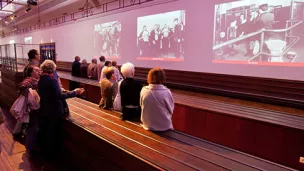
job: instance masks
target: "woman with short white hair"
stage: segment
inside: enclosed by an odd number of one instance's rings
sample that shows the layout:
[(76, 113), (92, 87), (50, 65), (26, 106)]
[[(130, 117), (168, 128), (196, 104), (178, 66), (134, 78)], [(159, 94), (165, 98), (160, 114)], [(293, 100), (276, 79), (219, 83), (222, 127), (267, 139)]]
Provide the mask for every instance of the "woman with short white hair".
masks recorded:
[(53, 61), (49, 60), (45, 60), (41, 65), (41, 69), (43, 73), (41, 74), (40, 79), (38, 83), (38, 91), (40, 98), (40, 112), (42, 116), (41, 123), (41, 129), (40, 127), (41, 135), (41, 150), (43, 154), (46, 159), (55, 159), (63, 144), (63, 123), (67, 116), (68, 112), (68, 108), (65, 108), (65, 103), (66, 105), (65, 99), (74, 97), (83, 93), (84, 89), (76, 89), (67, 93), (63, 93), (60, 88), (59, 84), (57, 80), (53, 74), (56, 69), (56, 65)]
[[(123, 78), (130, 77), (132, 77), (132, 73), (134, 73), (134, 65), (132, 63), (128, 62), (124, 64), (121, 67), (121, 72), (123, 76)], [(123, 79), (118, 82), (118, 92), (114, 100), (113, 107), (113, 109), (117, 111), (122, 112), (121, 100), (120, 89), (121, 81), (122, 83)]]
[(121, 68), (122, 75), (124, 76), (124, 80), (121, 82), (120, 87), (121, 104), (122, 108), (122, 120), (135, 120), (140, 118), (141, 109), (139, 104), (140, 98), (140, 92), (142, 88), (142, 83), (134, 79), (135, 69), (133, 64), (129, 62), (124, 64), (123, 64)]

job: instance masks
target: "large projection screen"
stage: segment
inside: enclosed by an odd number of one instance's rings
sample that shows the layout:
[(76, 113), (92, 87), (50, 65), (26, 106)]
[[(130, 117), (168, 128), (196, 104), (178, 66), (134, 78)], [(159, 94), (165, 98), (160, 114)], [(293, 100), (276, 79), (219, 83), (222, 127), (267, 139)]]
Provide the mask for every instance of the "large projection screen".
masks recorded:
[(151, 68), (156, 66), (173, 70), (247, 76), (283, 79), (304, 81), (303, 73), (304, 69), (304, 25), (303, 21), (304, 11), (304, 1), (290, 0), (193, 0), (184, 0), (172, 1), (158, 0), (163, 3), (145, 6), (141, 4), (135, 9), (100, 15), (51, 28), (8, 37), (1, 39), (2, 44), (9, 44), (11, 39), (18, 43), (26, 43), (30, 41), (34, 44), (55, 42), (58, 61), (73, 61), (75, 56), (79, 56), (89, 62), (94, 58), (104, 55), (109, 60), (116, 60), (120, 65), (126, 62), (133, 62), (135, 66)]

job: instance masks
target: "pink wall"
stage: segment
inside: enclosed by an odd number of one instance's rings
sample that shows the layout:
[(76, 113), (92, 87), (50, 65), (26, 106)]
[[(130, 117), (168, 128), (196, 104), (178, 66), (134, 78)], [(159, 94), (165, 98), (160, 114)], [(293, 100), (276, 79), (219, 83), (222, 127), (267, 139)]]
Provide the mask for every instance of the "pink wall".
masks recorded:
[[(94, 44), (94, 25), (114, 21), (120, 21), (122, 25), (121, 59), (117, 60), (119, 64), (129, 61), (140, 67), (151, 67), (158, 66), (169, 69), (203, 72), (238, 75), (297, 80), (304, 80), (303, 74), (303, 67), (271, 66), (246, 65), (232, 64), (220, 64), (212, 63), (213, 57), (212, 43), (213, 39), (214, 17), (214, 4), (223, 3), (223, 0), (178, 0), (180, 1), (170, 2), (152, 6), (105, 16), (101, 16), (96, 18), (64, 25), (52, 28), (21, 35), (13, 36), (1, 39), (1, 44), (8, 44), (10, 40), (15, 40), (16, 43), (24, 43), (24, 37), (33, 37), (33, 44), (46, 43), (52, 41), (56, 43), (56, 49), (58, 56), (58, 60), (63, 61), (73, 61), (74, 56), (78, 55), (82, 58), (86, 58), (89, 62), (95, 56), (101, 55), (101, 47)], [(178, 10), (186, 10), (185, 58), (183, 62), (155, 61), (147, 61), (137, 60), (138, 55), (137, 40), (137, 17)]]

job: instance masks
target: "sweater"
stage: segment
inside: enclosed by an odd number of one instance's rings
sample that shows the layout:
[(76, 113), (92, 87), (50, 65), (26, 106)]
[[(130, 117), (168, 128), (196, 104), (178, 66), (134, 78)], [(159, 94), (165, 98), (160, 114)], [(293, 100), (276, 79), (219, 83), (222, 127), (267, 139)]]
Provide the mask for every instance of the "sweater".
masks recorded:
[(171, 129), (173, 129), (172, 120), (171, 120), (174, 108), (174, 103), (172, 95), (170, 90), (163, 85), (159, 84), (149, 84), (149, 85), (142, 88), (140, 95), (140, 105), (142, 109), (141, 116), (142, 125), (145, 130), (158, 131), (165, 131)]

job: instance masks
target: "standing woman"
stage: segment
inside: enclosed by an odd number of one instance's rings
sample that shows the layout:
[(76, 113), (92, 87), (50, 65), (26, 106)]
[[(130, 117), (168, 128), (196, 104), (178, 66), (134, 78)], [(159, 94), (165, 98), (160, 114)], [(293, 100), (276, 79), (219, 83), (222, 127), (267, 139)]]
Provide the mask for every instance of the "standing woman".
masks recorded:
[(38, 88), (40, 97), (40, 110), (42, 117), (40, 126), (41, 134), (41, 150), (44, 156), (48, 160), (53, 160), (59, 157), (58, 155), (62, 149), (63, 143), (63, 123), (66, 118), (65, 114), (64, 105), (65, 99), (74, 97), (83, 93), (83, 89), (76, 89), (67, 93), (63, 93), (60, 88), (59, 84), (53, 74), (56, 69), (56, 66), (54, 62), (50, 60), (45, 60), (41, 65), (42, 73), (38, 84)]
[[(39, 111), (37, 110), (31, 110), (29, 114), (29, 120), (27, 132), (26, 142), (26, 146), (27, 152), (31, 155), (38, 149), (37, 142), (38, 133), (39, 127)], [(28, 76), (20, 85), (19, 89), (19, 93), (24, 96), (28, 96), (29, 91), (30, 88), (37, 91), (38, 87), (38, 83), (40, 76), (40, 68), (36, 66), (32, 65), (27, 66), (26, 75)]]
[(164, 131), (168, 130), (173, 129), (172, 120), (171, 120), (174, 108), (174, 103), (172, 95), (170, 90), (163, 85), (165, 81), (165, 74), (162, 68), (154, 68), (149, 71), (147, 80), (149, 85), (142, 88), (140, 95), (140, 105), (142, 109), (141, 116), (142, 125), (144, 129), (154, 131)]

